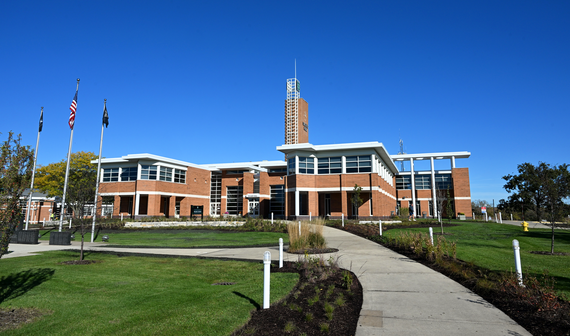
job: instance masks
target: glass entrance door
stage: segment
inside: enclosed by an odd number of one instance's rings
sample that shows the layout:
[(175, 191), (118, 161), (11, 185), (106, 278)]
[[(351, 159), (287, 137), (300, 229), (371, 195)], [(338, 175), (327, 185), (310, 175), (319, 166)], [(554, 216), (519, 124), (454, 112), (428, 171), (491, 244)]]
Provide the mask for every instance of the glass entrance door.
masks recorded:
[(259, 216), (259, 198), (250, 198), (248, 201), (249, 210), (248, 212), (249, 216), (255, 217)]

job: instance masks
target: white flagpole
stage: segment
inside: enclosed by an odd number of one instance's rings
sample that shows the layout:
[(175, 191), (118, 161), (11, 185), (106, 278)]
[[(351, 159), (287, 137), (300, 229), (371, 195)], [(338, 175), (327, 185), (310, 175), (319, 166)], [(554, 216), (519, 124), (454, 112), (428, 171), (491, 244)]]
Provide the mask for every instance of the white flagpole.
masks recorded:
[[(68, 178), (70, 163), (70, 157), (71, 153), (73, 136), (74, 126), (71, 128), (71, 132), (68, 152), (66, 170), (65, 180), (64, 185), (62, 203), (62, 207), (60, 215), (59, 232), (63, 231), (62, 230), (63, 222), (63, 218), (65, 214), (66, 210), (66, 206), (65, 206), (67, 186), (68, 182)], [(78, 78), (77, 80), (76, 95), (78, 91), (78, 87), (80, 79)]]
[(41, 107), (40, 125), (38, 129), (37, 141), (36, 144), (33, 169), (31, 183), (29, 195), (27, 207), (26, 218), (26, 223), (25, 230), (28, 230), (29, 218), (31, 204), (33, 192), (35, 173), (37, 160), (37, 156), (39, 144), (41, 129), (43, 126), (43, 107)]
[[(98, 200), (98, 193), (100, 178), (101, 163), (102, 149), (104, 129), (104, 123), (103, 121), (101, 131), (100, 146), (98, 162), (97, 175), (95, 195), (94, 204), (93, 220), (92, 224), (91, 243), (93, 243), (94, 242), (95, 232), (96, 216)], [(106, 99), (104, 99), (104, 117), (105, 119), (106, 105)]]

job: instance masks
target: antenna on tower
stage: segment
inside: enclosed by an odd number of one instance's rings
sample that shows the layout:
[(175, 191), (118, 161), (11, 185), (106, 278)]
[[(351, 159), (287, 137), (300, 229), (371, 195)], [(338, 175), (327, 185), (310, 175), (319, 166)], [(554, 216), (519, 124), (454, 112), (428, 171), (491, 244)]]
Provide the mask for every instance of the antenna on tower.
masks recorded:
[(296, 58), (295, 61), (295, 77), (294, 77), (296, 80)]
[[(404, 150), (404, 146), (403, 141), (401, 138), (401, 134), (400, 137), (399, 143), (400, 147), (400, 150), (398, 154), (405, 154)], [(404, 171), (404, 161), (401, 161), (401, 171)]]

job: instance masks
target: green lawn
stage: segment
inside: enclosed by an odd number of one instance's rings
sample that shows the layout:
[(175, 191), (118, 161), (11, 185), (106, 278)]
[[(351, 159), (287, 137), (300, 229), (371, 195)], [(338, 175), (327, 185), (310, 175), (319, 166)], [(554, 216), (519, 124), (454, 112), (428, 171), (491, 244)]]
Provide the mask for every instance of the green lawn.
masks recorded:
[[(269, 246), (278, 246), (279, 238), (283, 238), (285, 244), (288, 244), (288, 235), (285, 233), (261, 232), (216, 231), (214, 230), (160, 230), (136, 231), (120, 231), (109, 233), (100, 233), (95, 241), (100, 242), (103, 235), (109, 235), (109, 245), (135, 246), (170, 247), (188, 248), (189, 247), (203, 247), (207, 246), (214, 247), (233, 247), (258, 245)], [(49, 240), (49, 232), (41, 230), (42, 236), (41, 240)], [(91, 233), (85, 234), (85, 241), (90, 241), (91, 237)], [(80, 235), (75, 232), (75, 240), (80, 241)]]
[[(263, 265), (259, 263), (196, 259), (138, 257), (120, 257), (105, 254), (87, 253), (87, 259), (101, 261), (91, 265), (64, 265), (60, 262), (79, 258), (77, 252), (53, 251), (38, 256), (4, 259), (0, 259), (0, 307), (33, 307), (52, 313), (43, 317), (38, 321), (25, 325), (20, 329), (3, 332), (2, 335), (228, 335), (247, 321), (251, 311), (263, 304)], [(290, 292), (298, 280), (298, 274), (284, 273), (271, 273), (271, 301), (275, 302)], [(236, 285), (212, 286), (216, 282), (236, 282)]]
[[(444, 232), (450, 234), (445, 236), (447, 241), (457, 241), (457, 257), (462, 260), (472, 262), (476, 265), (493, 271), (515, 271), (514, 256), (512, 245), (512, 239), (518, 239), (521, 249), (521, 261), (523, 269), (523, 276), (530, 274), (537, 276), (542, 274), (544, 270), (548, 270), (549, 274), (556, 280), (556, 289), (570, 296), (570, 256), (555, 256), (532, 254), (531, 251), (545, 251), (550, 252), (551, 234), (550, 229), (532, 229), (528, 232), (523, 232), (520, 226), (492, 223), (481, 223), (457, 221), (452, 223), (461, 225), (454, 227), (444, 228)], [(555, 252), (561, 252), (570, 253), (570, 231), (564, 230), (555, 230)], [(403, 230), (428, 232), (428, 229), (396, 229), (384, 231), (386, 236), (392, 236)], [(434, 233), (441, 231), (437, 222), (433, 227)]]

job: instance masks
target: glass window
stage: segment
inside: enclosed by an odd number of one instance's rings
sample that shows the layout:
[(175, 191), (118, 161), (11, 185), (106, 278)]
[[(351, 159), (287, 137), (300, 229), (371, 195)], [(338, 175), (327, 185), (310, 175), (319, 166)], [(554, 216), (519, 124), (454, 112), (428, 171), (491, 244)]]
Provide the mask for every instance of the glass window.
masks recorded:
[(331, 157), (329, 158), (318, 158), (318, 174), (338, 174), (342, 173), (342, 158), (340, 157)]
[(295, 157), (288, 159), (288, 174), (291, 175), (296, 173), (295, 168)]
[(436, 189), (440, 190), (453, 189), (451, 174), (436, 174), (435, 177), (435, 181)]
[(141, 165), (141, 179), (144, 180), (157, 180), (157, 166), (145, 165)]
[(420, 190), (431, 189), (431, 175), (415, 175), (415, 186), (416, 190)]
[(243, 186), (227, 186), (227, 194), (226, 211), (231, 215), (241, 215), (243, 210)]
[(411, 176), (407, 175), (409, 176), (400, 176), (396, 177), (396, 189), (401, 190), (410, 190), (411, 188)]
[(271, 199), (270, 200), (270, 212), (274, 214), (274, 216), (281, 217), (285, 215), (285, 198), (284, 185), (271, 185), (270, 188)]
[(302, 174), (314, 174), (314, 158), (308, 157), (299, 157), (299, 173)]
[(221, 202), (221, 174), (216, 172), (212, 172), (211, 175), (211, 186), (210, 201), (213, 202)]
[(122, 168), (121, 173), (121, 181), (135, 181), (137, 180), (137, 176), (138, 168), (136, 167), (125, 167), (127, 168)]
[(119, 181), (119, 168), (108, 168), (103, 170), (103, 182), (112, 182)]
[(159, 180), (164, 181), (172, 182), (172, 173), (173, 169), (172, 168), (164, 167), (160, 167), (160, 173)]
[(269, 171), (269, 173), (285, 173), (287, 172), (287, 168), (270, 168)]
[(174, 182), (177, 183), (185, 183), (186, 171), (177, 169), (175, 169), (174, 172)]
[(365, 156), (346, 156), (346, 173), (357, 173), (372, 172), (371, 158), (370, 154)]
[(247, 170), (228, 170), (227, 169), (226, 174), (234, 174), (232, 175), (243, 174), (245, 172), (250, 172)]

